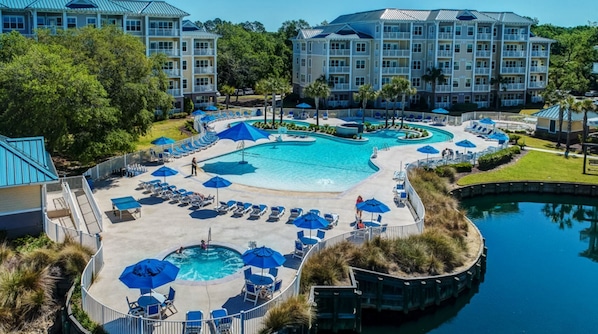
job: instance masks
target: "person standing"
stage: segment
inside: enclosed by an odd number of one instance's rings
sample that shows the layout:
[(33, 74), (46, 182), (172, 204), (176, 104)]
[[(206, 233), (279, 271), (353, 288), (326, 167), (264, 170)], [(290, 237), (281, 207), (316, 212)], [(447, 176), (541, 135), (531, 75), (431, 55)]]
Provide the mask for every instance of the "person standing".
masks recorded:
[(193, 157), (191, 164), (191, 175), (193, 175), (197, 176), (197, 162), (195, 157)]
[(357, 198), (356, 203), (356, 215), (358, 215), (361, 220), (362, 214), (362, 209), (361, 211), (358, 207), (357, 209), (357, 205), (364, 201), (361, 195), (360, 194)]

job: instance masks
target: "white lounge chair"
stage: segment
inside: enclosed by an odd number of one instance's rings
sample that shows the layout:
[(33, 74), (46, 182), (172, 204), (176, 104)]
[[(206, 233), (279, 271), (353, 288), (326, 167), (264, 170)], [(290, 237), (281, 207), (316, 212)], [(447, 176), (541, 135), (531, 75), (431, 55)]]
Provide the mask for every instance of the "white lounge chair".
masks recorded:
[(293, 221), (297, 218), (303, 214), (303, 209), (299, 208), (294, 208), (290, 210), (290, 212), (289, 221)]
[(217, 212), (221, 214), (224, 214), (235, 208), (236, 208), (237, 202), (238, 201), (232, 200), (227, 201), (229, 202), (220, 201), (218, 206), (216, 209)]
[(271, 208), (271, 212), (269, 216), (269, 220), (278, 220), (283, 216), (285, 212), (285, 208), (282, 206), (275, 206)]
[(233, 213), (234, 216), (242, 216), (247, 213), (251, 211), (252, 207), (252, 203), (249, 203), (237, 202), (237, 205), (235, 210)]
[(328, 227), (326, 228), (330, 229), (338, 225), (339, 215), (335, 213), (325, 213), (324, 215), (325, 221), (326, 219), (329, 223)]
[(191, 206), (194, 207), (201, 208), (211, 204), (214, 202), (214, 196), (212, 195), (207, 196), (209, 197), (204, 197), (202, 198), (198, 196), (191, 202)]
[(260, 205), (255, 204), (257, 205), (253, 205), (251, 210), (250, 217), (253, 218), (258, 218), (265, 214), (268, 209), (268, 206), (264, 204), (258, 204)]

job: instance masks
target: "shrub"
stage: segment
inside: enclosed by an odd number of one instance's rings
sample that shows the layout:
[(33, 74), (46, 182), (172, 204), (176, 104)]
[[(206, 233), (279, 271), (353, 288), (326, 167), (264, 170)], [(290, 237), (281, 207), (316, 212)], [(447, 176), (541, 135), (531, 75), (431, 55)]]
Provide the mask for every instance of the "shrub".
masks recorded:
[(450, 166), (437, 166), (435, 170), (436, 174), (441, 177), (449, 179), (451, 183), (455, 181), (456, 169)]
[(169, 118), (174, 119), (182, 119), (187, 117), (188, 116), (187, 113), (183, 112), (179, 112), (181, 113), (174, 113), (169, 116)]
[(510, 162), (515, 154), (519, 154), (521, 150), (519, 146), (513, 146), (496, 152), (484, 155), (478, 158), (478, 168), (481, 170), (489, 170), (506, 163)]
[(452, 167), (456, 170), (457, 173), (471, 172), (473, 167), (473, 165), (469, 162), (463, 162), (459, 163), (450, 165)]

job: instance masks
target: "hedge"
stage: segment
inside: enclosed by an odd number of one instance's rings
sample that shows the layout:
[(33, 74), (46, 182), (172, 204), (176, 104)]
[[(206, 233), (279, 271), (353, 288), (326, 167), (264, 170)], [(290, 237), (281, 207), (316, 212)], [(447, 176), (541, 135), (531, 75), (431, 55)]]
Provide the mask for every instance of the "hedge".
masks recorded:
[(514, 146), (492, 153), (484, 155), (478, 158), (478, 168), (481, 170), (489, 170), (501, 165), (507, 163), (511, 161), (514, 155), (520, 154), (521, 150), (519, 146)]

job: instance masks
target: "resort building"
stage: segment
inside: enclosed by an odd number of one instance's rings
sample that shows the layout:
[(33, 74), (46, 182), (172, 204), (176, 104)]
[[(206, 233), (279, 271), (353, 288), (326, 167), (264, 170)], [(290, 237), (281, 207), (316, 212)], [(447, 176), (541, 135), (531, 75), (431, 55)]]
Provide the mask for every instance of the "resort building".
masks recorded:
[(43, 1), (39, 0), (12, 1), (0, 0), (0, 14), (3, 24), (2, 33), (17, 31), (26, 36), (35, 36), (35, 29), (48, 29), (53, 32), (63, 29), (76, 28), (87, 26), (101, 27), (107, 25), (114, 25), (126, 33), (138, 37), (146, 47), (146, 54), (162, 53), (169, 57), (163, 68), (168, 76), (168, 91), (175, 99), (174, 110), (182, 108), (183, 97), (190, 97), (196, 104), (205, 105), (215, 101), (217, 89), (216, 52), (217, 35), (208, 33), (189, 22), (182, 19), (190, 14), (163, 1), (102, 0)]
[[(343, 15), (324, 26), (300, 30), (293, 42), (293, 70), (292, 79), (294, 92), (301, 94), (304, 87), (323, 75), (332, 86), (327, 107), (347, 107), (353, 103), (352, 96), (363, 84), (371, 84), (377, 91), (394, 76), (406, 77), (419, 92), (411, 98), (411, 103), (424, 103), (431, 108), (449, 108), (456, 103), (476, 103), (479, 108), (493, 107), (497, 102), (506, 107), (541, 101), (540, 93), (546, 86), (548, 78), (549, 57), (552, 40), (534, 36), (530, 30), (533, 20), (508, 12), (481, 12), (473, 10), (416, 10), (383, 9), (372, 11)], [(439, 68), (446, 79), (436, 83), (435, 90), (424, 78), (428, 68)]]

